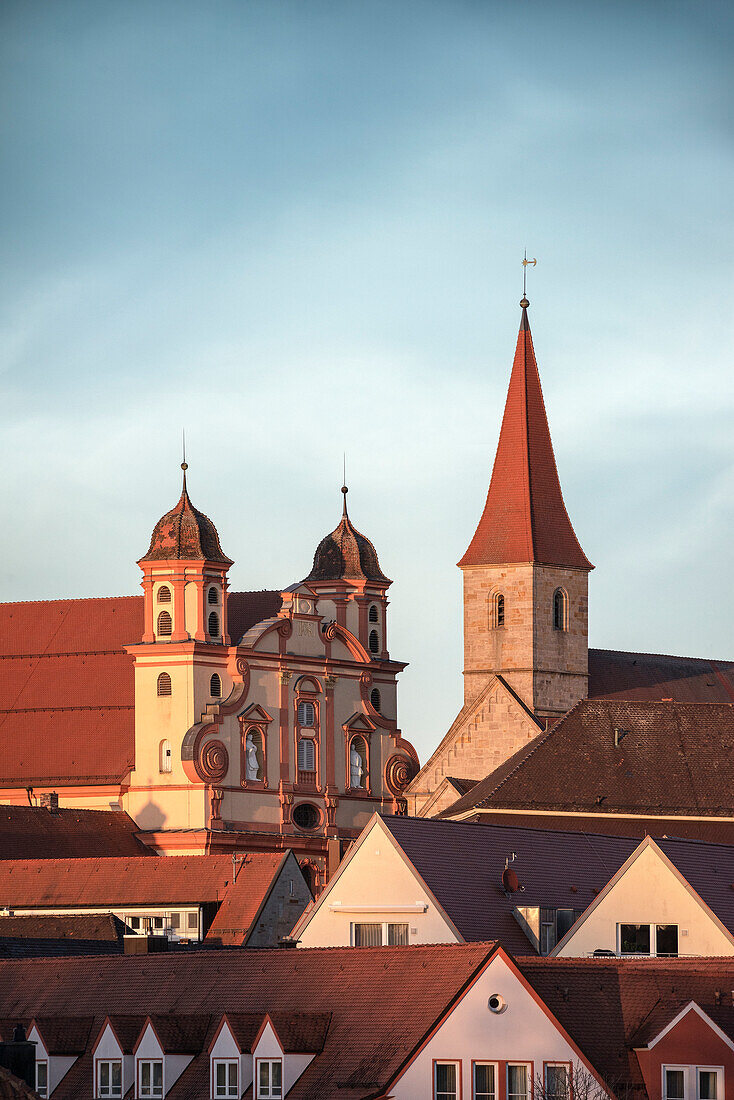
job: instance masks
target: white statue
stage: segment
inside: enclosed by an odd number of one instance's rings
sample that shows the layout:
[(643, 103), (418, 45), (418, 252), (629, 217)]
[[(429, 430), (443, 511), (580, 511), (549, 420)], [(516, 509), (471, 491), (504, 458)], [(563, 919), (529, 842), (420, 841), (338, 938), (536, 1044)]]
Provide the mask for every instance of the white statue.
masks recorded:
[(358, 788), (362, 788), (363, 764), (362, 758), (353, 743), (350, 748), (350, 785), (353, 789)]
[(246, 761), (246, 776), (247, 780), (255, 781), (260, 779), (260, 767), (254, 738), (251, 732), (246, 735), (245, 751)]

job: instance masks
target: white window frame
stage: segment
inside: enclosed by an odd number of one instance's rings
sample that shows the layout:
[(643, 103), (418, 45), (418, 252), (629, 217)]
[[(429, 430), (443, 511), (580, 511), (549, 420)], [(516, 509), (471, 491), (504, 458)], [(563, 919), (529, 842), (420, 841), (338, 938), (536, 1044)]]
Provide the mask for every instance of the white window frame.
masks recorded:
[(509, 1088), (509, 1074), (510, 1068), (519, 1067), (525, 1067), (527, 1071), (527, 1085), (526, 1089), (525, 1100), (532, 1100), (533, 1088), (533, 1063), (519, 1060), (507, 1061), (505, 1068), (505, 1096), (506, 1100), (512, 1100)]
[[(48, 1059), (41, 1059), (35, 1062), (35, 1075), (36, 1091), (40, 1097), (48, 1097), (49, 1095), (48, 1087), (49, 1079), (49, 1064)], [(45, 1067), (46, 1081), (45, 1086), (41, 1086), (38, 1079), (38, 1071), (41, 1066)]]
[(716, 1073), (716, 1100), (725, 1100), (724, 1083), (724, 1066), (695, 1065), (695, 1094), (696, 1100), (700, 1100), (700, 1095), (699, 1076), (701, 1072)]
[(684, 1100), (688, 1100), (689, 1092), (689, 1085), (690, 1065), (676, 1064), (666, 1064), (661, 1065), (661, 1096), (662, 1100), (667, 1100), (666, 1081), (666, 1073), (669, 1071), (679, 1071), (683, 1073), (684, 1077)]
[[(256, 1100), (280, 1100), (283, 1096), (284, 1081), (283, 1064), (283, 1058), (258, 1058), (255, 1059), (255, 1071), (254, 1088)], [(260, 1065), (265, 1064), (272, 1065), (278, 1063), (281, 1068), (281, 1084), (278, 1092), (273, 1092), (272, 1073), (270, 1070), (269, 1077), (268, 1091), (261, 1091), (260, 1078)]]
[(433, 1060), (432, 1069), (432, 1096), (433, 1100), (437, 1100), (438, 1095), (437, 1090), (437, 1069), (439, 1065), (453, 1065), (456, 1069), (456, 1090), (455, 1092), (456, 1100), (460, 1100), (462, 1093), (462, 1060), (443, 1058)]
[[(235, 1058), (213, 1058), (211, 1061), (211, 1097), (215, 1100), (239, 1098), (240, 1094), (240, 1080), (241, 1076), (239, 1059)], [(224, 1092), (219, 1092), (216, 1079), (217, 1073), (217, 1068), (221, 1065), (228, 1067), (231, 1066), (236, 1066), (236, 1082), (234, 1092), (229, 1091), (230, 1087), (229, 1082), (229, 1072), (227, 1071), (225, 1075), (227, 1079)]]
[(488, 1060), (480, 1060), (472, 1060), (471, 1077), (471, 1100), (477, 1100), (477, 1096), (483, 1097), (487, 1094), (477, 1094), (476, 1089), (476, 1077), (475, 1070), (477, 1066), (492, 1066), (494, 1070), (494, 1092), (493, 1096), (494, 1100), (498, 1100), (499, 1088), (499, 1063)]
[(570, 1100), (572, 1093), (572, 1064), (568, 1061), (556, 1060), (545, 1061), (543, 1065), (543, 1082), (544, 1094), (547, 1099), (549, 1095), (547, 1072), (548, 1068), (563, 1068), (566, 1073), (566, 1093), (568, 1100)]
[[(121, 1098), (124, 1094), (123, 1090), (124, 1086), (123, 1077), (123, 1063), (121, 1058), (101, 1058), (95, 1060), (95, 1097), (99, 1100), (102, 1098)], [(101, 1068), (104, 1064), (110, 1067), (109, 1074), (110, 1080), (109, 1091), (102, 1092), (101, 1077)], [(120, 1091), (116, 1092), (112, 1091), (112, 1065), (119, 1065), (120, 1069)]]
[(381, 940), (380, 944), (375, 946), (397, 946), (389, 944), (389, 926), (395, 927), (402, 926), (406, 928), (407, 932), (407, 938), (406, 943), (410, 942), (410, 929), (409, 922), (405, 921), (386, 921), (366, 920), (362, 921), (350, 922), (350, 946), (354, 947), (356, 938), (355, 929), (358, 924), (376, 924), (381, 926)]
[[(672, 925), (678, 929), (678, 952), (675, 957), (665, 952), (662, 956), (658, 956), (657, 941), (657, 931), (658, 925), (664, 923), (655, 921), (630, 921), (617, 922), (617, 943), (616, 952), (619, 957), (626, 958), (652, 958), (656, 957), (671, 958), (675, 958), (680, 957), (681, 924), (676, 923)], [(648, 925), (650, 932), (650, 950), (649, 954), (643, 953), (626, 953), (623, 955), (621, 949), (621, 927), (624, 925), (633, 925)], [(671, 922), (665, 922), (670, 926)], [(668, 1067), (671, 1068), (680, 1068), (678, 1067)]]
[[(142, 1058), (136, 1060), (136, 1093), (139, 1100), (155, 1100), (165, 1096), (164, 1058)], [(145, 1065), (151, 1065), (151, 1083), (149, 1091), (143, 1092), (141, 1080), (142, 1076), (142, 1067)], [(156, 1064), (161, 1066), (161, 1088), (160, 1092), (155, 1091), (155, 1086), (153, 1082), (154, 1075), (153, 1068)]]

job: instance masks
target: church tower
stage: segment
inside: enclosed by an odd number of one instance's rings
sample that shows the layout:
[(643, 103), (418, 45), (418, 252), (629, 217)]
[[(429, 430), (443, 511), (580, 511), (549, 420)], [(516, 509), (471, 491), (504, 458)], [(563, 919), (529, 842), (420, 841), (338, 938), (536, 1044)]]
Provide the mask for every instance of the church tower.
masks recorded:
[(485, 506), (475, 533), (459, 565), (463, 572), (464, 628), (464, 705), (472, 703), (492, 677), (499, 674), (536, 717), (556, 719), (588, 693), (588, 573), (593, 567), (582, 551), (565, 508), (550, 436), (528, 317), (528, 300), (523, 297), (521, 322), (496, 456)]

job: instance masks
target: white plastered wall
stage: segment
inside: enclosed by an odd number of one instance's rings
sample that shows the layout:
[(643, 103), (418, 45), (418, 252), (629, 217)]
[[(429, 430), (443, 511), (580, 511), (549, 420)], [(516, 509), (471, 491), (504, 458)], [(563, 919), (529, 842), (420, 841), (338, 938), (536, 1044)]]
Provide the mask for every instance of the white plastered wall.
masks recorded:
[[(420, 883), (409, 863), (380, 819), (375, 818), (328, 890), (321, 896), (306, 925), (298, 934), (301, 947), (350, 946), (352, 922), (374, 922), (407, 923), (409, 927), (409, 943), (457, 943), (457, 936), (429, 893)], [(346, 911), (351, 907), (370, 907), (378, 911), (355, 913)], [(399, 912), (400, 907), (410, 908), (409, 912)]]
[(239, 1081), (240, 1095), (252, 1084), (253, 1060), (249, 1052), (241, 1053), (226, 1021), (225, 1021), (213, 1046), (210, 1053), (210, 1085), (213, 1080), (212, 1064), (214, 1060), (221, 1059), (237, 1060), (239, 1064)]
[(28, 1033), (28, 1040), (36, 1044), (36, 1061), (47, 1061), (48, 1065), (47, 1079), (48, 1083), (48, 1096), (52, 1097), (54, 1091), (76, 1061), (76, 1056), (49, 1055), (37, 1029), (34, 1024)]
[(648, 845), (641, 849), (638, 855), (556, 953), (560, 957), (585, 957), (600, 948), (617, 951), (617, 925), (624, 923), (675, 924), (679, 926), (678, 950), (680, 955), (705, 956), (730, 956), (734, 954), (734, 945), (693, 892), (679, 878), (654, 846)]
[(164, 1054), (150, 1022), (146, 1028), (135, 1053), (137, 1078), (137, 1061), (163, 1059), (163, 1081), (164, 1097), (168, 1093), (183, 1072), (192, 1060), (193, 1055), (183, 1054)]
[(252, 1073), (255, 1077), (257, 1059), (282, 1059), (283, 1096), (287, 1096), (290, 1090), (313, 1059), (314, 1054), (297, 1054), (291, 1053), (285, 1054), (269, 1022), (268, 1021), (252, 1054)]
[(94, 1055), (94, 1081), (97, 1081), (96, 1062), (102, 1060), (118, 1060), (122, 1061), (123, 1097), (134, 1083), (134, 1059), (132, 1054), (123, 1054), (115, 1035), (109, 1023), (107, 1023), (96, 1047)]

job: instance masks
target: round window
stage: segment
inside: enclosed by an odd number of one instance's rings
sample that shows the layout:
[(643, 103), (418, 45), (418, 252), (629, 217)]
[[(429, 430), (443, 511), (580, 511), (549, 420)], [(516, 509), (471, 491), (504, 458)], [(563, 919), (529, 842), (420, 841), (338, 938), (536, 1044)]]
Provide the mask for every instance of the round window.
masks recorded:
[(321, 816), (317, 807), (310, 803), (304, 802), (297, 805), (293, 811), (293, 820), (297, 827), (306, 830), (312, 830), (318, 827), (321, 819)]

